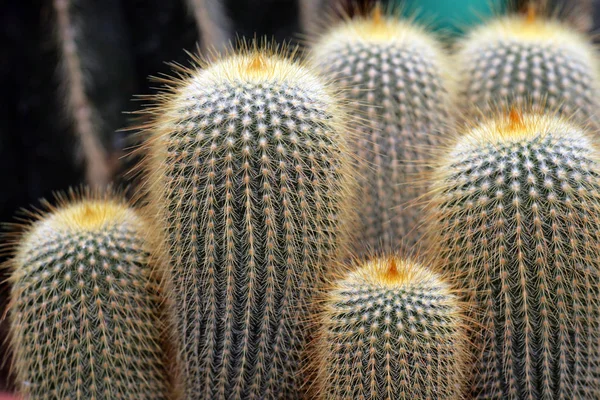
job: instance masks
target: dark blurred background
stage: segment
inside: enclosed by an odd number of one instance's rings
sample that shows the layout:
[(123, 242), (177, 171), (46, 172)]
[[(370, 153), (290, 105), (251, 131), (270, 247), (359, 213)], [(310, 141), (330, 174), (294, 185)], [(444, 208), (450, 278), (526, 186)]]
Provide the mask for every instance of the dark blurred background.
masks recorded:
[[(314, 0), (0, 0), (0, 147), (0, 168), (3, 184), (0, 193), (0, 221), (12, 222), (18, 209), (38, 204), (39, 198), (51, 198), (54, 191), (62, 191), (82, 184), (101, 185), (112, 182), (120, 186), (136, 183), (123, 175), (135, 161), (122, 158), (129, 141), (128, 134), (119, 130), (134, 124), (130, 112), (138, 110), (144, 102), (133, 100), (135, 96), (155, 93), (159, 85), (148, 80), (148, 76), (169, 73), (171, 69), (165, 62), (172, 61), (189, 66), (189, 56), (184, 52), (211, 47), (221, 48), (236, 37), (271, 37), (280, 42), (299, 43), (298, 39), (314, 33), (326, 11), (335, 7), (334, 1), (349, 10), (372, 1)], [(599, 18), (598, 0), (564, 0), (550, 6), (568, 10), (564, 14), (582, 31), (593, 31)], [(12, 387), (8, 373), (9, 360), (1, 349), (0, 356), (5, 362), (0, 373), (0, 390)], [(0, 288), (0, 313), (4, 310), (9, 287), (4, 283)], [(471, 0), (440, 0), (439, 3), (450, 2), (456, 7), (467, 7)], [(0, 323), (0, 339), (6, 338), (6, 322)], [(511, 8), (523, 8), (525, 1), (511, 1)]]

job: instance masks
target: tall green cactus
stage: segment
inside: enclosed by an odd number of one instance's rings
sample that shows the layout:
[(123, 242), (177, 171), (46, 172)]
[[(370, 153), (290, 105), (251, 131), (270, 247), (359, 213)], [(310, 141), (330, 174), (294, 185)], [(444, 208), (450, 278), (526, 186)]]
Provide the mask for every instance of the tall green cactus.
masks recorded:
[(45, 399), (99, 400), (104, 399), (171, 399), (170, 370), (167, 365), (168, 349), (163, 345), (161, 327), (161, 300), (157, 285), (150, 274), (148, 246), (144, 239), (148, 232), (144, 222), (120, 199), (101, 196), (83, 196), (64, 201), (38, 217), (15, 244), (11, 280), (13, 285), (9, 309), (11, 324), (11, 342), (14, 355), (14, 367), (20, 391), (27, 398), (34, 400)]
[(360, 16), (337, 25), (315, 42), (312, 49), (313, 61), (323, 74), (336, 79), (339, 85), (344, 86), (347, 100), (356, 106), (355, 113), (360, 118), (356, 123), (362, 135), (353, 148), (363, 162), (359, 171), (362, 190), (359, 208), (360, 224), (353, 248), (356, 254), (364, 254), (375, 249), (393, 250), (402, 242), (408, 246), (415, 244), (420, 237), (419, 222), (419, 208), (412, 203), (424, 192), (425, 186), (419, 183), (425, 170), (424, 159), (430, 148), (439, 142), (439, 134), (450, 121), (449, 105), (450, 97), (449, 81), (445, 75), (448, 61), (439, 43), (422, 28), (392, 16), (385, 16), (378, 6), (368, 17)]
[(391, 256), (370, 261), (334, 284), (326, 296), (323, 311), (319, 319), (320, 329), (314, 357), (318, 364), (317, 394), (320, 399), (378, 399), (412, 400), (421, 399), (452, 400), (462, 399), (467, 375), (467, 345), (468, 339), (462, 304), (459, 297), (441, 277), (415, 262)]
[(468, 300), (480, 308), (482, 312), (474, 315), (482, 329), (478, 342), (480, 346), (474, 390), (477, 399), (587, 399), (600, 398), (598, 371), (600, 364), (600, 236), (600, 153), (589, 134), (566, 120), (555, 117), (513, 111), (464, 132), (439, 160), (433, 179), (433, 195), (428, 217), (431, 221), (429, 236), (432, 253), (442, 262), (442, 266), (456, 274), (460, 285), (467, 288)]
[(327, 266), (341, 253), (346, 235), (345, 224), (352, 183), (351, 154), (347, 149), (346, 114), (330, 88), (306, 68), (284, 58), (275, 51), (252, 48), (240, 54), (228, 56), (208, 66), (187, 71), (186, 76), (174, 83), (171, 92), (161, 96), (147, 143), (146, 182), (152, 211), (164, 233), (166, 248), (164, 252), (171, 266), (170, 279), (174, 285), (173, 298), (189, 399), (295, 399), (301, 394), (300, 354), (307, 339), (309, 297), (323, 280)]
[(473, 30), (458, 46), (456, 57), (459, 73), (460, 102), (471, 116), (488, 112), (500, 104), (508, 106), (532, 106), (538, 110), (560, 111), (564, 116), (575, 117), (579, 122), (599, 124), (595, 113), (600, 105), (600, 65), (596, 50), (590, 40), (566, 24), (538, 16), (533, 10), (529, 15), (501, 17)]

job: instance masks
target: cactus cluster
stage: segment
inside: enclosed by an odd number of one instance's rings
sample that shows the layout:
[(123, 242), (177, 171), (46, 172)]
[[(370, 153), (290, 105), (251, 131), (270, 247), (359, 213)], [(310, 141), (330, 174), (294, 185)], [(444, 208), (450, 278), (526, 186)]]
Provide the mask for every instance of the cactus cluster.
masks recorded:
[(306, 68), (268, 49), (250, 48), (244, 52), (224, 58), (203, 69), (199, 67), (188, 72), (158, 106), (160, 113), (153, 124), (147, 144), (146, 184), (149, 189), (150, 209), (164, 233), (165, 255), (171, 268), (168, 275), (174, 289), (169, 294), (174, 303), (188, 398), (219, 399), (247, 399), (296, 398), (301, 394), (300, 353), (306, 341), (310, 297), (324, 279), (326, 268), (343, 251), (352, 182), (351, 157), (347, 149), (348, 133), (344, 112), (330, 87)]
[(401, 400), (418, 399), (456, 400), (462, 398), (467, 366), (467, 332), (464, 322), (462, 303), (446, 281), (420, 264), (393, 256), (370, 260), (337, 282), (327, 293), (319, 320), (319, 335), (314, 356), (318, 364), (317, 394), (320, 399), (393, 399)]
[(408, 21), (385, 15), (378, 6), (370, 15), (351, 19), (336, 26), (318, 40), (312, 48), (312, 60), (326, 77), (335, 78), (339, 85), (347, 89), (344, 93), (346, 100), (354, 105), (360, 136), (354, 144), (354, 150), (362, 163), (359, 170), (361, 193), (358, 234), (352, 248), (357, 255), (376, 249), (395, 250), (401, 242), (407, 246), (414, 245), (419, 240), (419, 208), (411, 204), (426, 191), (426, 186), (417, 184), (424, 172), (427, 152), (438, 143), (440, 134), (450, 123), (450, 92), (447, 74), (448, 60), (440, 45), (430, 33)]
[(168, 347), (164, 345), (160, 310), (162, 302), (157, 282), (152, 278), (149, 262), (149, 249), (144, 238), (148, 234), (144, 222), (121, 199), (91, 195), (65, 201), (41, 215), (28, 227), (16, 246), (12, 263), (12, 286), (10, 310), (12, 344), (15, 355), (15, 372), (22, 395), (33, 400), (50, 399), (94, 400), (105, 399), (170, 399), (171, 384), (169, 380)]
[[(238, 52), (224, 52), (228, 26), (218, 32), (206, 21), (203, 47), (219, 42), (210, 64), (197, 57), (190, 68), (176, 67), (177, 77), (161, 79), (166, 87), (143, 113), (141, 179), (137, 211), (118, 195), (85, 191), (37, 213), (12, 245), (10, 320), (15, 373), (22, 395), (31, 399), (213, 399), (220, 400), (320, 398), (377, 400), (546, 399), (600, 399), (600, 150), (588, 125), (596, 124), (600, 62), (586, 38), (558, 22), (535, 15), (502, 17), (473, 30), (457, 47), (458, 91), (451, 79), (452, 59), (427, 29), (383, 13), (378, 5), (369, 13), (342, 20), (314, 42), (304, 62), (286, 48), (242, 42)], [(66, 71), (70, 110), (88, 162), (88, 180), (102, 185), (110, 181), (109, 148), (97, 135), (114, 124), (100, 114), (111, 107), (93, 96), (85, 73), (95, 67), (78, 49), (89, 28), (77, 23), (95, 9), (78, 0), (54, 0)], [(186, 0), (199, 22), (227, 6), (215, 0)], [(455, 124), (452, 105), (463, 107), (468, 124)], [(305, 20), (320, 4), (309, 0), (303, 10)], [(403, 246), (414, 246), (412, 259), (398, 256)], [(352, 255), (356, 256), (353, 268), (338, 276)], [(424, 254), (415, 251), (424, 233)], [(424, 211), (416, 203), (428, 199)]]
[(478, 399), (552, 399), (567, 398), (590, 399), (599, 397), (598, 370), (600, 363), (600, 262), (598, 256), (600, 249), (600, 155), (592, 138), (580, 128), (564, 119), (538, 114), (521, 114), (514, 111), (463, 132), (445, 155), (440, 157), (432, 181), (434, 195), (430, 211), (430, 240), (436, 256), (467, 291), (467, 300), (481, 309), (475, 317), (481, 326), (481, 336), (475, 336), (480, 349), (474, 391)]
[(496, 19), (475, 29), (459, 43), (455, 59), (459, 69), (460, 103), (470, 118), (492, 111), (499, 106), (532, 107), (534, 111), (557, 111), (569, 118), (574, 117), (578, 122), (598, 124), (596, 112), (600, 103), (600, 63), (594, 47), (590, 40), (564, 23), (539, 16), (532, 10), (528, 16), (508, 16)]

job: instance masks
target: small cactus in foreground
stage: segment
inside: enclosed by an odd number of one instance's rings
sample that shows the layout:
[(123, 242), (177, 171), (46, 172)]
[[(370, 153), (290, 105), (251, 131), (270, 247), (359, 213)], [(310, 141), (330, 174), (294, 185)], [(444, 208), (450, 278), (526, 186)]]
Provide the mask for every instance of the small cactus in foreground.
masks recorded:
[(346, 115), (330, 88), (306, 68), (286, 59), (275, 51), (258, 47), (227, 56), (210, 65), (185, 72), (184, 77), (173, 83), (171, 92), (164, 95), (154, 111), (155, 122), (149, 129), (145, 167), (150, 210), (157, 218), (165, 238), (164, 254), (171, 268), (168, 274), (174, 288), (172, 294), (189, 399), (294, 399), (301, 395), (300, 355), (308, 338), (309, 298), (324, 280), (327, 267), (343, 250), (351, 187), (351, 153), (347, 148)]
[(481, 337), (476, 335), (478, 361), (474, 383), (475, 399), (600, 399), (600, 381), (597, 376), (600, 365), (600, 259), (600, 154), (592, 138), (578, 126), (558, 117), (512, 111), (462, 133), (446, 154), (441, 156), (434, 174), (431, 204), (428, 217), (431, 221), (428, 238), (432, 254), (466, 291), (467, 301), (481, 309), (473, 317), (481, 328)]
[(487, 113), (500, 105), (508, 107), (515, 106), (519, 107), (532, 106), (535, 111), (549, 110), (553, 112), (558, 109), (564, 116), (575, 117), (578, 122), (598, 124), (596, 112), (600, 104), (600, 65), (595, 47), (588, 38), (564, 23), (539, 16), (532, 11), (526, 16), (517, 15), (501, 17), (473, 30), (458, 46), (456, 61), (459, 71), (460, 104), (467, 106), (467, 115), (476, 116), (482, 112)]
[(11, 281), (13, 285), (9, 309), (11, 325), (11, 342), (14, 355), (14, 367), (20, 391), (25, 397), (33, 400), (46, 399), (98, 400), (103, 399), (169, 399), (170, 386), (166, 352), (163, 347), (157, 286), (150, 275), (148, 248), (144, 241), (147, 231), (141, 219), (120, 199), (97, 196), (83, 196), (53, 207), (31, 224), (16, 245), (11, 265), (12, 270)]
[(462, 390), (466, 386), (467, 358), (466, 352), (468, 339), (462, 304), (459, 298), (442, 278), (414, 261), (389, 256), (370, 261), (334, 284), (326, 296), (322, 313), (319, 318), (320, 332), (314, 357), (319, 365), (316, 391), (320, 399), (371, 399), (376, 400), (463, 399)]
[(345, 98), (356, 106), (356, 113), (361, 120), (357, 122), (361, 135), (355, 144), (355, 151), (363, 162), (359, 174), (363, 190), (359, 207), (360, 225), (353, 248), (354, 253), (358, 255), (382, 248), (386, 251), (395, 249), (402, 242), (409, 247), (419, 240), (419, 208), (412, 204), (426, 187), (418, 182), (425, 169), (424, 160), (429, 149), (439, 142), (439, 134), (450, 122), (450, 97), (447, 77), (444, 72), (447, 67), (446, 57), (440, 45), (424, 29), (391, 16), (384, 16), (377, 6), (370, 16), (354, 18), (335, 27), (316, 42), (312, 50), (314, 62), (325, 75), (337, 79), (338, 84), (347, 89)]

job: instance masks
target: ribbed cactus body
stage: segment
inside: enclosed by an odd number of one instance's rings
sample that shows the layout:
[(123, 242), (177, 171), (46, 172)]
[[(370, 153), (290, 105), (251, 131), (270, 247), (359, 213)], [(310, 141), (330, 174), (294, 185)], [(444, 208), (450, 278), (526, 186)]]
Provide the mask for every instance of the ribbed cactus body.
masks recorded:
[(429, 241), (433, 251), (447, 269), (456, 274), (460, 286), (467, 289), (468, 299), (480, 309), (473, 316), (481, 330), (474, 340), (480, 347), (476, 353), (479, 357), (474, 388), (477, 399), (591, 399), (600, 397), (600, 282), (598, 253), (600, 249), (600, 157), (594, 143), (585, 132), (565, 120), (540, 115), (512, 113), (508, 116), (489, 121), (464, 133), (439, 161), (434, 180)]
[(334, 284), (326, 296), (320, 321), (320, 331), (315, 358), (319, 364), (317, 392), (320, 399), (370, 399), (375, 400), (462, 399), (467, 367), (466, 348), (468, 337), (466, 333), (462, 303), (442, 278), (417, 263), (392, 256), (370, 261)]
[(361, 135), (353, 146), (362, 163), (360, 170), (361, 201), (358, 210), (360, 221), (353, 247), (356, 254), (365, 254), (374, 249), (394, 250), (401, 242), (408, 246), (418, 241), (420, 231), (416, 228), (419, 221), (419, 207), (412, 207), (415, 199), (423, 193), (421, 182), (425, 155), (438, 141), (439, 134), (449, 122), (449, 82), (443, 71), (447, 68), (445, 55), (437, 42), (424, 30), (408, 22), (384, 16), (377, 7), (371, 16), (355, 18), (333, 28), (315, 43), (312, 50), (314, 62), (324, 74), (335, 79), (338, 84), (346, 89), (346, 99), (355, 106), (356, 123)]
[(567, 117), (575, 117), (581, 123), (593, 122), (597, 124), (596, 112), (599, 105), (600, 87), (599, 63), (595, 48), (585, 36), (566, 25), (534, 15), (502, 17), (474, 30), (459, 44), (456, 60), (459, 70), (459, 86), (462, 104), (471, 116), (485, 113), (499, 105), (531, 106), (538, 110), (558, 111)]
[(227, 57), (202, 70), (190, 71), (161, 105), (148, 143), (147, 186), (150, 191), (150, 209), (154, 210), (165, 233), (177, 312), (176, 319), (186, 371), (187, 399), (295, 399), (301, 394), (300, 355), (306, 340), (309, 297), (323, 280), (325, 268), (341, 251), (345, 235), (343, 223), (348, 210), (351, 153), (346, 149), (348, 130), (342, 128), (345, 115), (327, 86), (306, 69), (269, 51), (252, 50)]
[(11, 279), (13, 285), (10, 304), (11, 336), (16, 377), (21, 393), (29, 399), (83, 400), (94, 399), (168, 399), (170, 380), (166, 364), (167, 353), (162, 345), (161, 302), (156, 284), (151, 277), (148, 262), (148, 247), (144, 239), (147, 234), (141, 219), (121, 201), (97, 197), (93, 199), (79, 199), (54, 208), (31, 225), (17, 245)]

